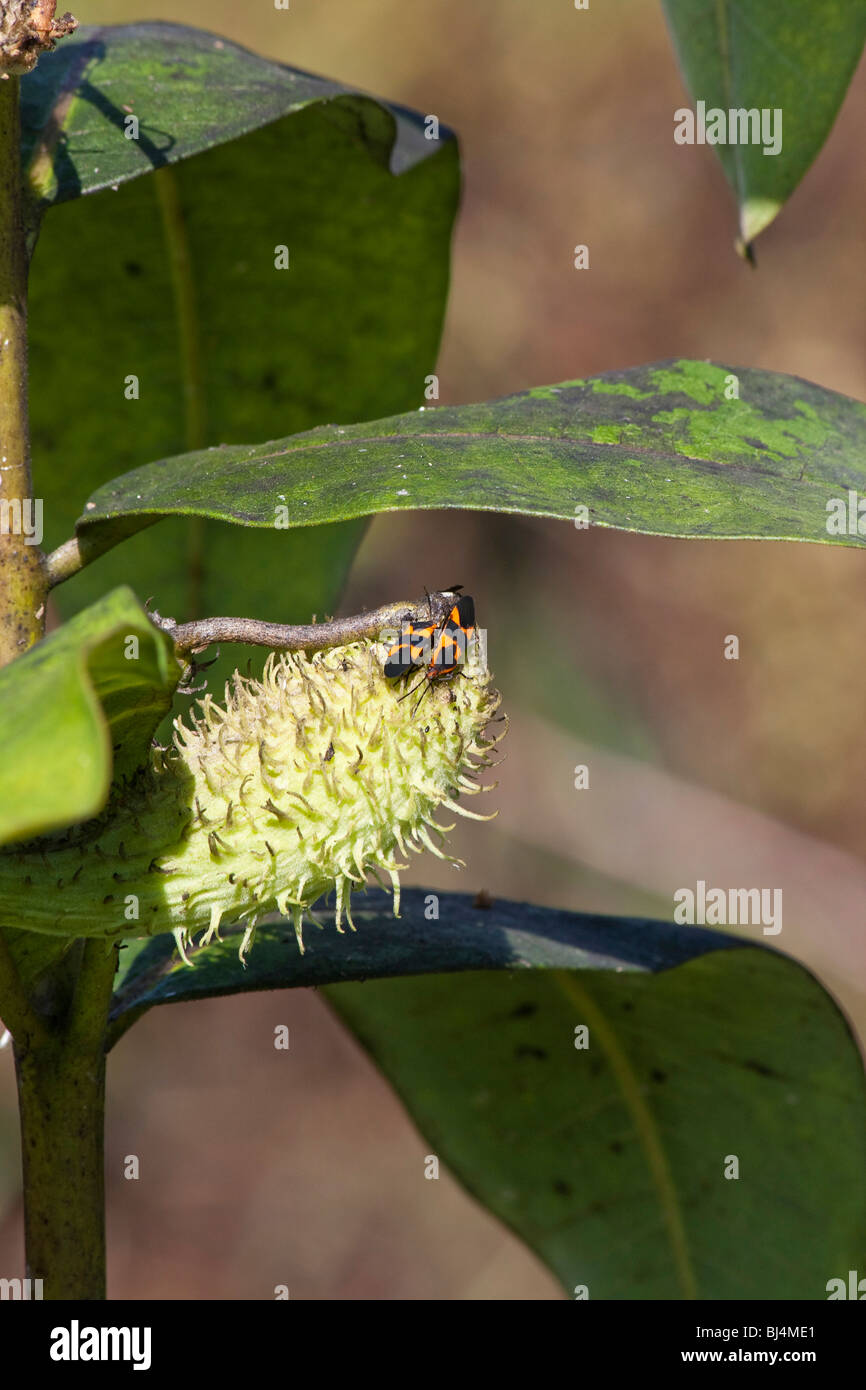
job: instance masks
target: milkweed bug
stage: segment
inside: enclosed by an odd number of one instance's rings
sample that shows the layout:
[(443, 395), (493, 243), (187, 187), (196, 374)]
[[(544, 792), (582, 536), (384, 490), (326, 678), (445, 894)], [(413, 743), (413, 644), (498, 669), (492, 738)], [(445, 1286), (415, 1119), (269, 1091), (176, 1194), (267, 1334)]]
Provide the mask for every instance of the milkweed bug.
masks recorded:
[(450, 678), (465, 660), (469, 641), (474, 631), (475, 623), (475, 611), (472, 597), (461, 593), (463, 585), (453, 585), (436, 597), (446, 600), (455, 600), (440, 619), (434, 616), (429, 594), (430, 620), (425, 624), (407, 623), (400, 640), (388, 651), (384, 667), (385, 677), (400, 678), (412, 671), (424, 668), (422, 680), (405, 693), (404, 699), (422, 684), (424, 688), (414, 709), (417, 709), (434, 680)]

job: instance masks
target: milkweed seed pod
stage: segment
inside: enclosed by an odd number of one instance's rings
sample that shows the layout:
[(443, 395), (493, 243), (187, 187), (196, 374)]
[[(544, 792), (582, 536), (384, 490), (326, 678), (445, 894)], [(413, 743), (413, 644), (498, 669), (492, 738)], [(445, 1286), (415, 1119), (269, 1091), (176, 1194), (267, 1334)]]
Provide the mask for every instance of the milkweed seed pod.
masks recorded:
[(456, 798), (483, 790), (476, 779), (499, 739), (485, 734), (501, 700), (476, 649), (451, 681), (433, 683), (417, 715), (400, 699), (405, 687), (384, 678), (380, 645), (357, 643), (308, 656), (270, 654), (261, 682), (235, 674), (222, 705), (206, 694), (189, 726), (176, 719), (173, 748), (153, 748), (150, 765), (113, 796), (101, 817), (64, 833), (0, 851), (0, 922), (65, 936), (140, 937), (173, 930), (181, 953), (200, 932), (203, 945), (219, 934), (220, 925), (244, 924), (241, 959), (250, 947), (257, 919), (274, 909), (292, 918), (301, 951), (303, 914), (323, 895), (334, 892), (337, 930), (352, 924), (350, 895), (372, 875), (393, 885), (395, 915), (399, 915), (399, 875), (409, 851), (427, 849), (444, 859), (444, 827), (436, 822), (438, 808), (473, 816)]

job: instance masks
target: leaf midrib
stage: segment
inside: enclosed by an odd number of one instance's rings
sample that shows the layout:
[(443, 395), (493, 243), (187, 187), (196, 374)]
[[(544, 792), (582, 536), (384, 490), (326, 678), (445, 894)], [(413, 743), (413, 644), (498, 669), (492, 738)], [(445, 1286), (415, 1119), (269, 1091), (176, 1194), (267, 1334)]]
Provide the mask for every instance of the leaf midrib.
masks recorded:
[(591, 995), (576, 979), (574, 972), (556, 971), (555, 977), (558, 988), (580, 1012), (581, 1018), (587, 1022), (607, 1057), (623, 1101), (634, 1122), (637, 1135), (661, 1209), (663, 1223), (670, 1247), (677, 1279), (684, 1300), (698, 1299), (698, 1284), (689, 1249), (683, 1219), (669, 1160), (654, 1116), (644, 1097), (638, 1078), (631, 1061), (621, 1045), (612, 1025)]

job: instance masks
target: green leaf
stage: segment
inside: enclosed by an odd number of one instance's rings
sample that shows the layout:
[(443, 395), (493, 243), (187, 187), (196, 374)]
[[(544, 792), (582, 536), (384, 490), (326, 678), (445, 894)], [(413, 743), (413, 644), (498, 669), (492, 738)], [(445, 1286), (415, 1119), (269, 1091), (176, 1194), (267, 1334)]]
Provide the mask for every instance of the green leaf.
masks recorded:
[[(571, 1292), (582, 1283), (595, 1298), (824, 1298), (826, 1281), (863, 1265), (866, 1248), (864, 1077), (857, 1049), (837, 1008), (807, 971), (781, 954), (714, 931), (639, 920), (621, 920), (508, 903), (481, 910), (465, 895), (439, 894), (439, 920), (426, 920), (424, 890), (409, 891), (397, 922), (380, 892), (355, 913), (358, 934), (335, 935), (327, 912), (325, 935), (311, 937), (301, 958), (287, 923), (263, 924), (244, 971), (236, 959), (237, 935), (196, 955), (193, 970), (177, 964), (171, 938), (154, 938), (123, 968), (112, 1010), (112, 1044), (148, 1007), (202, 997), (287, 986), (328, 985), (327, 996), (397, 1089), (430, 1147), (476, 1197), (536, 1250)], [(588, 1026), (588, 1048), (575, 1047), (575, 1028)], [(739, 1159), (739, 1179), (723, 1176), (732, 1154)]]
[[(107, 545), (115, 528), (133, 530), (177, 512), (232, 520), (247, 526), (268, 526), (278, 492), (295, 498), (294, 523), (305, 525), (406, 508), (471, 508), (575, 519), (584, 507), (590, 524), (655, 534), (715, 538), (777, 538), (863, 545), (866, 533), (848, 513), (848, 488), (866, 492), (866, 405), (797, 378), (703, 362), (680, 361), (647, 366), (553, 387), (540, 387), (489, 403), (418, 411), (363, 425), (321, 428), (259, 446), (227, 447), (167, 459), (141, 467), (95, 492), (78, 524), (87, 544)], [(831, 503), (842, 515), (838, 535), (832, 528)]]
[[(34, 473), (46, 520), (46, 546), (55, 547), (70, 535), (85, 498), (116, 472), (180, 450), (284, 434), (329, 421), (353, 420), (410, 408), (423, 400), (424, 377), (434, 370), (447, 290), (449, 246), (459, 181), (456, 141), (443, 126), (438, 140), (426, 140), (421, 117), (270, 62), (214, 36), (164, 23), (81, 30), (72, 44), (62, 44), (23, 84), (28, 142), (60, 113), (64, 135), (53, 147), (59, 205), (48, 208), (32, 264), (30, 312)], [(215, 522), (178, 520), (159, 536), (141, 536), (55, 592), (64, 617), (124, 580), (178, 620), (224, 612), (292, 623), (333, 610), (364, 529), (363, 521), (310, 531), (275, 529), (277, 488), (265, 533), (247, 534)], [(140, 141), (124, 139), (125, 105), (140, 116)], [(215, 690), (235, 664), (236, 651), (209, 674)], [(126, 399), (125, 381), (137, 376), (139, 399)], [(289, 269), (275, 268), (279, 246), (288, 247)]]
[(447, 971), (557, 968), (654, 971), (669, 968), (704, 952), (742, 946), (742, 942), (717, 932), (648, 921), (569, 912), (531, 905), (497, 902), (491, 910), (477, 909), (468, 895), (438, 893), (441, 919), (432, 923), (425, 918), (426, 891), (412, 888), (401, 894), (401, 917), (394, 919), (391, 896), (374, 889), (352, 903), (357, 932), (339, 935), (332, 930), (333, 912), (317, 912), (316, 917), (329, 925), (323, 937), (308, 933), (303, 957), (296, 950), (293, 927), (282, 919), (263, 919), (257, 927), (254, 946), (241, 968), (237, 953), (243, 927), (226, 929), (223, 941), (194, 954), (194, 970), (180, 963), (172, 936), (163, 934), (135, 949), (124, 947), (111, 1012), (114, 1042), (146, 1010), (158, 1004), (264, 989), (318, 986), (344, 981)]
[[(423, 1134), (425, 1143), (476, 1198), (534, 1248), (572, 1296), (580, 1285), (595, 1299), (825, 1299), (827, 1280), (864, 1266), (866, 1243), (864, 1076), (857, 1048), (835, 1004), (803, 967), (775, 952), (747, 948), (710, 953), (661, 975), (540, 971), (512, 975), (476, 973), (331, 987), (326, 995), (394, 1086)], [(588, 1049), (575, 1049), (575, 1028), (588, 1027)]]
[(94, 816), (105, 803), (112, 777), (128, 776), (143, 760), (156, 727), (167, 712), (180, 672), (169, 638), (156, 629), (130, 590), (120, 587), (0, 671), (0, 727), (4, 729), (3, 757), (0, 761), (0, 843), (26, 838)]
[[(22, 165), (26, 186), (42, 207), (105, 189), (240, 138), (311, 104), (347, 100), (358, 109), (358, 137), (366, 140), (367, 101), (341, 84), (264, 59), (216, 34), (166, 21), (112, 26), (82, 26), (53, 52), (45, 55), (21, 87)], [(397, 157), (401, 167), (425, 153), (424, 136), (410, 115)], [(372, 120), (388, 125), (381, 113)]]
[[(747, 245), (770, 224), (809, 168), (828, 136), (866, 41), (866, 2), (862, 0), (713, 0), (662, 0), (682, 70), (695, 103), (705, 102), (708, 133), (715, 140), (716, 127), (711, 110), (768, 112), (766, 133), (758, 139), (750, 133), (732, 141), (728, 121), (718, 132), (729, 142), (714, 145), (737, 200), (742, 241)], [(765, 146), (774, 150), (773, 120), (778, 121), (781, 146), (776, 153), (765, 153)]]
[[(836, 1006), (804, 968), (773, 952), (747, 948), (706, 954), (662, 975), (539, 971), (510, 976), (481, 973), (331, 987), (326, 995), (397, 1090), (424, 1137), (424, 1142), (479, 1200), (535, 1249), (571, 1295), (583, 1285), (592, 1299), (823, 1299), (828, 1279), (862, 1267), (866, 1248), (864, 1077), (856, 1046)], [(587, 1050), (575, 1048), (575, 1028), (588, 1027)]]

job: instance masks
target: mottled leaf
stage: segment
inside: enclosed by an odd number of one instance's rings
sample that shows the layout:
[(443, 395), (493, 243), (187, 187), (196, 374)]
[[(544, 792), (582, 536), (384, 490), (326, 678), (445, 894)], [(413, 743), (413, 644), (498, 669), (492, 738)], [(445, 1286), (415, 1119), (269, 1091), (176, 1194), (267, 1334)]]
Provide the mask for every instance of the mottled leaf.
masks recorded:
[(408, 508), (470, 508), (548, 516), (654, 534), (715, 538), (771, 538), (864, 544), (866, 521), (849, 512), (849, 488), (866, 493), (866, 405), (800, 379), (753, 369), (733, 369), (707, 362), (678, 361), (605, 374), (594, 379), (537, 388), (484, 404), (421, 410), (364, 425), (326, 427), (261, 445), (223, 447), (154, 462), (109, 483), (94, 494), (78, 524), (84, 539), (98, 548), (120, 533), (178, 513), (232, 519), (246, 526), (269, 526), (276, 494), (292, 498), (292, 523), (301, 526)]

